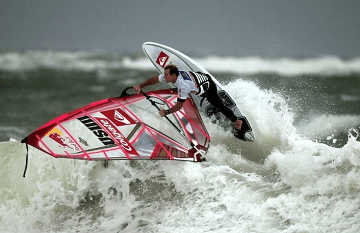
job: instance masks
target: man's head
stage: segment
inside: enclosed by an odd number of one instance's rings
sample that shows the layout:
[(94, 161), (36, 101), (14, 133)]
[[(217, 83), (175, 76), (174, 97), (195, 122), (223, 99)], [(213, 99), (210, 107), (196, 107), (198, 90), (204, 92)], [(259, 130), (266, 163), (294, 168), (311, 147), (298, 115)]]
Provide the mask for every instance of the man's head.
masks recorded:
[(178, 68), (174, 65), (167, 65), (166, 67), (165, 65), (164, 72), (164, 77), (167, 83), (168, 82), (176, 82), (177, 78), (179, 74)]

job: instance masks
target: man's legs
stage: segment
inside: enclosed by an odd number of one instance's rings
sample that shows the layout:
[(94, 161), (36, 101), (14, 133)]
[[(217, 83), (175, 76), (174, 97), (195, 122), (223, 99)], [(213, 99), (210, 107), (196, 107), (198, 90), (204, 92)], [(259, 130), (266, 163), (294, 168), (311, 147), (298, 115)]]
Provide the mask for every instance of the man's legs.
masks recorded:
[(242, 122), (241, 120), (237, 119), (237, 118), (234, 114), (231, 109), (226, 106), (225, 105), (223, 100), (219, 95), (215, 84), (211, 79), (210, 84), (211, 82), (209, 89), (204, 95), (210, 103), (211, 104), (218, 110), (222, 113), (229, 119), (233, 122), (236, 129), (241, 130)]

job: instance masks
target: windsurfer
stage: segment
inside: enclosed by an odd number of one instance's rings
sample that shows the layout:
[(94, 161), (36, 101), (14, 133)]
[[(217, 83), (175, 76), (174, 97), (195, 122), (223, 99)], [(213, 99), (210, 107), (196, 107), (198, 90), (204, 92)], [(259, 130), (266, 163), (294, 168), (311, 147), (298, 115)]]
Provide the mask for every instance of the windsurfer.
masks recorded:
[(217, 109), (233, 122), (236, 129), (240, 130), (242, 125), (242, 121), (235, 116), (231, 109), (225, 106), (224, 102), (218, 94), (216, 85), (212, 79), (210, 75), (199, 72), (183, 71), (179, 71), (175, 65), (167, 65), (164, 69), (164, 73), (158, 76), (154, 76), (142, 83), (133, 87), (134, 91), (138, 93), (145, 87), (155, 84), (159, 82), (172, 82), (177, 86), (178, 90), (178, 98), (176, 104), (172, 107), (166, 110), (162, 109), (158, 112), (162, 116), (174, 113), (182, 108), (183, 104), (191, 93), (197, 95), (204, 97)]

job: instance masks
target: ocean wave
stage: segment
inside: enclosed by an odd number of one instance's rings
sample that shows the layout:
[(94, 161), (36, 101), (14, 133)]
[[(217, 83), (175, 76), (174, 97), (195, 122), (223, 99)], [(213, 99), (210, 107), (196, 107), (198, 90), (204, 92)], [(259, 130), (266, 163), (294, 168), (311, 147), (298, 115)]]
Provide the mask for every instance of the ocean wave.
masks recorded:
[(275, 73), (281, 75), (286, 76), (309, 75), (331, 76), (336, 75), (348, 75), (354, 73), (360, 73), (360, 58), (355, 58), (347, 60), (337, 57), (329, 57), (307, 58), (300, 59), (286, 58), (271, 59), (259, 57), (249, 57), (243, 58), (229, 57), (225, 58), (215, 57), (209, 57), (197, 60), (201, 64), (210, 71), (225, 72), (233, 72), (239, 74)]
[[(327, 56), (315, 58), (304, 58), (300, 59), (288, 58), (239, 57), (230, 57), (208, 56), (200, 58), (193, 58), (201, 65), (210, 72), (229, 72), (241, 75), (247, 75), (263, 73), (274, 73), (285, 76), (312, 75), (326, 76), (360, 74), (360, 58), (344, 59), (334, 56)], [(154, 68), (152, 64), (144, 55), (140, 57), (123, 56), (105, 53), (81, 51), (50, 51), (11, 51), (0, 54), (0, 70), (9, 72), (38, 70), (42, 68), (64, 70), (96, 71), (100, 70), (123, 69), (153, 70)]]
[(116, 69), (123, 68), (122, 62), (115, 56), (113, 57), (109, 55), (100, 54), (95, 52), (87, 52), (81, 51), (77, 52), (65, 51), (23, 51), (25, 52), (14, 51), (0, 54), (0, 70), (11, 72), (22, 71), (31, 71), (43, 68), (47, 69), (64, 70), (94, 71), (105, 69)]
[[(26, 179), (22, 177), (25, 161), (26, 150), (25, 145), (15, 140), (0, 143), (0, 175), (4, 181), (0, 185), (0, 216), (1, 232), (64, 232), (87, 231), (106, 232), (118, 231), (131, 232), (183, 232), (191, 228), (195, 232), (221, 232), (226, 225), (226, 232), (288, 232), (303, 229), (316, 229), (310, 232), (341, 231), (346, 228), (350, 232), (357, 232), (359, 228), (358, 218), (352, 217), (358, 215), (360, 162), (359, 152), (360, 148), (359, 135), (351, 136), (342, 148), (336, 148), (304, 138), (293, 125), (294, 117), (291, 107), (282, 96), (269, 90), (265, 91), (252, 82), (237, 79), (224, 86), (247, 117), (256, 132), (256, 140), (252, 142), (241, 142), (219, 128), (206, 118), (204, 122), (212, 138), (211, 145), (207, 154), (205, 163), (185, 163), (169, 161), (110, 161), (105, 167), (103, 162), (63, 159), (56, 159), (30, 146)], [(308, 131), (322, 130), (327, 133), (360, 123), (359, 116), (345, 115), (322, 115), (310, 120)], [(8, 126), (0, 128), (4, 132), (18, 130)], [(330, 131), (325, 131), (327, 121)]]

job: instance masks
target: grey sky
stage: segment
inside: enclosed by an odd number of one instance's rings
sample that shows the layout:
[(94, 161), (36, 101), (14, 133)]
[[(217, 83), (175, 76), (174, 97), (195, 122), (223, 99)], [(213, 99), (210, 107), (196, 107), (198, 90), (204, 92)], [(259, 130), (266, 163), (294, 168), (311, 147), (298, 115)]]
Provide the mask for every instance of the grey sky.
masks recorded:
[(250, 55), (280, 56), (319, 55), (360, 56), (360, 0), (298, 0), (276, 1), (265, 0), (261, 1), (241, 0), (205, 0), (201, 1), (195, 0), (106, 0), (102, 1), (86, 0), (47, 0), (17, 1), (3, 0), (0, 9), (0, 48), (7, 49), (52, 49), (56, 50), (99, 49), (114, 51), (140, 52), (142, 43), (146, 41), (152, 41), (164, 44), (189, 54), (195, 53), (206, 54), (252, 56)]

